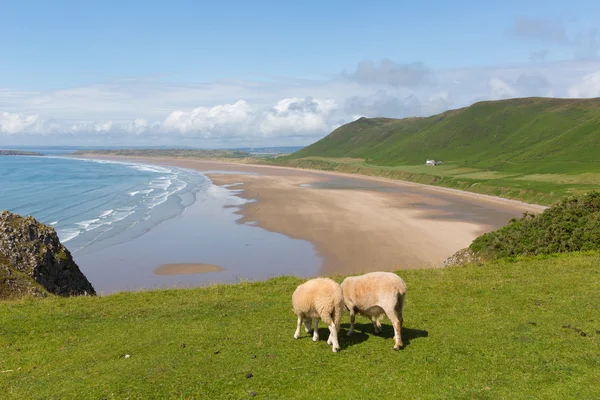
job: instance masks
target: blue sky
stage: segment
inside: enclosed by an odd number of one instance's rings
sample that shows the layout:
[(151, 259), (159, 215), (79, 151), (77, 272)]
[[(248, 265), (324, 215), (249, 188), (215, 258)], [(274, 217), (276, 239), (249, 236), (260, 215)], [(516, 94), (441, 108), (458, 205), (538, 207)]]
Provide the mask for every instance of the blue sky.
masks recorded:
[(201, 146), (308, 144), (359, 116), (407, 117), (429, 115), (482, 100), (527, 96), (600, 97), (600, 62), (598, 55), (599, 1), (384, 1), (224, 2), (178, 1), (1, 1), (0, 7), (0, 144), (56, 143), (89, 144), (183, 144)]

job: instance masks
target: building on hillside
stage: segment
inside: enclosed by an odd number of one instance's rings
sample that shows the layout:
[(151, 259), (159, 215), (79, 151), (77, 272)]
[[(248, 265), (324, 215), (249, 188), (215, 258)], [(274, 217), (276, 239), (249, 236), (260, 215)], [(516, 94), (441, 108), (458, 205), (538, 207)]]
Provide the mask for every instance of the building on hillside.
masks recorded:
[(432, 159), (430, 160), (428, 160), (430, 159), (426, 160), (426, 165), (429, 166), (433, 166), (438, 165), (442, 163), (441, 161), (437, 161)]

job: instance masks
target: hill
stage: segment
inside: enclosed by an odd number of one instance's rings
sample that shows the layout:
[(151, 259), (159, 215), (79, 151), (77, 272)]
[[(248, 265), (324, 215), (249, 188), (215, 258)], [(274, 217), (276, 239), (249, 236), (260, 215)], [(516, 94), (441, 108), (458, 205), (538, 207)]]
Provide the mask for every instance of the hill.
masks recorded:
[(597, 170), (600, 161), (600, 99), (570, 99), (524, 98), (499, 101), (480, 102), (466, 108), (450, 111), (427, 118), (410, 118), (398, 120), (381, 118), (369, 119), (363, 118), (337, 129), (324, 139), (293, 154), (293, 158), (312, 156), (335, 157), (359, 157), (378, 165), (424, 164), (426, 159), (433, 159), (456, 163), (463, 167), (483, 168), (504, 171), (548, 173), (571, 173)]
[(172, 149), (150, 148), (133, 149), (90, 149), (80, 150), (71, 154), (75, 156), (80, 155), (118, 156), (139, 157), (161, 157), (184, 158), (226, 158), (239, 159), (252, 156), (249, 152), (238, 150), (214, 150), (192, 149)]
[(376, 337), (367, 318), (358, 317), (355, 337), (345, 337), (349, 319), (346, 312), (342, 318), (341, 351), (334, 354), (326, 343), (328, 329), (321, 323), (321, 340), (314, 344), (304, 332), (299, 340), (293, 340), (296, 320), (291, 310), (291, 293), (302, 280), (285, 276), (264, 282), (212, 286), (207, 288), (121, 293), (108, 296), (34, 299), (4, 302), (0, 308), (0, 391), (5, 399), (42, 398), (205, 398), (209, 399), (246, 398), (251, 391), (257, 392), (256, 398), (281, 399), (304, 399), (308, 392), (319, 398), (370, 398), (374, 397), (441, 398), (600, 398), (598, 380), (600, 327), (597, 312), (600, 306), (598, 265), (600, 258), (596, 252), (442, 269), (400, 271), (408, 286), (403, 333), (404, 351), (392, 351), (393, 331), (388, 320), (383, 322), (383, 333)]
[(41, 156), (44, 154), (37, 152), (28, 151), (16, 150), (4, 150), (0, 149), (0, 156)]
[[(390, 119), (386, 118), (361, 118), (337, 129), (321, 140), (289, 156), (280, 158), (279, 163), (295, 166), (337, 170), (383, 176), (451, 187), (548, 204), (570, 193), (583, 192), (600, 186), (600, 98), (588, 99), (521, 98), (508, 100), (480, 102), (468, 107), (425, 118)], [(424, 166), (426, 159), (442, 160), (444, 164), (433, 167)]]

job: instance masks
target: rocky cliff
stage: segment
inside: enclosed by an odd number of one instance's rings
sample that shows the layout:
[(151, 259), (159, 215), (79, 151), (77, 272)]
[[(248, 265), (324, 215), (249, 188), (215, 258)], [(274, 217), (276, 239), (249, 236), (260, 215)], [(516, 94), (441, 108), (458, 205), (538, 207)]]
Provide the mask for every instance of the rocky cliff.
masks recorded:
[(0, 298), (11, 298), (25, 295), (44, 296), (48, 293), (64, 296), (77, 295), (95, 295), (95, 290), (74, 262), (70, 253), (60, 242), (54, 229), (38, 222), (32, 217), (24, 217), (3, 210), (0, 214)]

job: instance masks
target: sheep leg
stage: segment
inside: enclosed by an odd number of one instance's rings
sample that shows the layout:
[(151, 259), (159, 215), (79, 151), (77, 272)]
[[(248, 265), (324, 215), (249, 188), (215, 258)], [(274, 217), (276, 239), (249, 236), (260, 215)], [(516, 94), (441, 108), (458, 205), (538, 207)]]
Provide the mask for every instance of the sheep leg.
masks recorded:
[(349, 308), (350, 318), (350, 327), (347, 333), (347, 336), (351, 336), (354, 332), (355, 316), (355, 310), (352, 306), (352, 308)]
[(313, 318), (313, 326), (314, 330), (313, 335), (313, 341), (316, 342), (319, 340), (318, 325), (319, 319), (317, 318)]
[(381, 323), (379, 319), (379, 317), (373, 317), (369, 318), (371, 319), (373, 326), (375, 335), (381, 333)]
[(329, 344), (327, 345), (332, 345), (332, 351), (337, 353), (340, 349), (340, 348), (338, 340), (338, 334), (337, 329), (334, 322), (332, 320), (329, 324), (329, 328), (330, 334), (327, 343)]
[(396, 312), (395, 308), (391, 309), (386, 309), (384, 310), (387, 316), (390, 320), (394, 328), (394, 339), (395, 341), (394, 350), (398, 350), (403, 347), (403, 343), (401, 337), (401, 330), (402, 324)]
[(303, 319), (301, 315), (299, 315), (298, 318), (296, 331), (294, 335), (294, 339), (298, 339), (300, 336), (301, 326)]
[(311, 319), (307, 318), (306, 317), (303, 321), (303, 323), (305, 330), (307, 334), (312, 334), (312, 332)]

